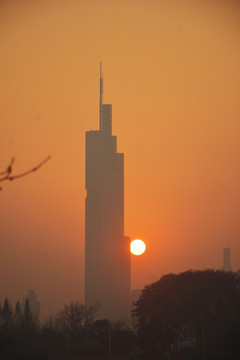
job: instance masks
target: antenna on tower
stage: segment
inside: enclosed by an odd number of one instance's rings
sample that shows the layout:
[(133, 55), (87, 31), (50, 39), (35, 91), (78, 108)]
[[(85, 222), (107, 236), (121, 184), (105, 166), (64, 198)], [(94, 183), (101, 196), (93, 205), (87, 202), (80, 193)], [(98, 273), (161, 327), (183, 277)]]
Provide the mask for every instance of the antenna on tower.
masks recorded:
[(100, 60), (100, 96), (99, 111), (99, 118), (100, 126), (100, 130), (102, 130), (102, 101), (103, 89), (103, 85), (102, 70), (102, 63)]

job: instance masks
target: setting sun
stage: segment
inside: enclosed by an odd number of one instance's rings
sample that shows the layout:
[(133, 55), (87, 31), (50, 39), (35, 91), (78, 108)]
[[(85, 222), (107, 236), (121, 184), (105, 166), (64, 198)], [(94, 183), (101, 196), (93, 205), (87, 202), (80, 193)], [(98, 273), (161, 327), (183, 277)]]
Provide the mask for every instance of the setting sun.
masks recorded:
[(130, 250), (132, 254), (136, 255), (140, 255), (144, 253), (146, 249), (146, 245), (145, 244), (142, 240), (138, 239), (134, 240), (133, 240), (130, 245)]

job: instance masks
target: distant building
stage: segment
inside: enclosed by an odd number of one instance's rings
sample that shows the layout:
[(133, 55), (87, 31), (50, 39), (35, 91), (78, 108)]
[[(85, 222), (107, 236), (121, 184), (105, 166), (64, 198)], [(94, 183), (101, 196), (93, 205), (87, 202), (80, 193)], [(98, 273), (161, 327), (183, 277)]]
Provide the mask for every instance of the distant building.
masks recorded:
[(34, 290), (30, 289), (25, 297), (23, 298), (21, 306), (22, 310), (23, 313), (26, 301), (27, 299), (29, 302), (30, 308), (32, 315), (36, 318), (39, 323), (40, 321), (40, 302), (38, 301), (36, 293), (35, 294)]
[(99, 305), (99, 310), (96, 317), (101, 318), (107, 318), (114, 321), (126, 318), (130, 315), (130, 258), (130, 239), (124, 235), (124, 153), (117, 153), (117, 137), (112, 135), (112, 104), (102, 104), (103, 81), (100, 68), (100, 123), (99, 130), (91, 131), (86, 131), (86, 185), (87, 195), (85, 203), (85, 305)]
[(227, 272), (230, 271), (232, 271), (231, 262), (231, 253), (230, 248), (224, 248), (223, 251), (223, 267), (222, 269)]

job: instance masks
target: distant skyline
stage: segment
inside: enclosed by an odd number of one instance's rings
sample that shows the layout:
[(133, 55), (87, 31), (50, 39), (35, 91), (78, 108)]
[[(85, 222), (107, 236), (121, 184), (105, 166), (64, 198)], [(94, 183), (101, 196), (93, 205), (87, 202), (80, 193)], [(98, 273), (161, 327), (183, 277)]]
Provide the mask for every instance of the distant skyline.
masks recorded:
[(113, 133), (118, 135), (118, 152), (125, 152), (125, 233), (132, 238), (140, 238), (146, 242), (147, 249), (144, 255), (132, 258), (132, 287), (138, 289), (170, 272), (178, 273), (189, 269), (222, 268), (222, 248), (231, 247), (231, 264), (234, 271), (240, 268), (240, 230), (239, 226), (240, 182), (240, 105), (239, 101), (240, 85), (240, 3), (235, 0), (156, 1), (148, 0), (97, 1), (49, 0), (45, 2), (38, 0), (0, 1), (0, 117), (2, 125), (0, 135), (0, 168), (5, 169), (13, 155), (16, 159), (15, 168), (16, 173), (32, 168), (49, 154), (53, 158), (39, 171), (15, 182), (5, 183), (0, 195), (0, 263), (1, 303), (6, 295), (12, 303), (24, 297), (29, 287), (34, 289), (41, 304), (41, 313), (44, 318), (72, 300), (84, 301), (84, 265), (85, 131), (98, 128), (99, 60), (103, 60), (105, 85), (103, 100), (113, 104)]

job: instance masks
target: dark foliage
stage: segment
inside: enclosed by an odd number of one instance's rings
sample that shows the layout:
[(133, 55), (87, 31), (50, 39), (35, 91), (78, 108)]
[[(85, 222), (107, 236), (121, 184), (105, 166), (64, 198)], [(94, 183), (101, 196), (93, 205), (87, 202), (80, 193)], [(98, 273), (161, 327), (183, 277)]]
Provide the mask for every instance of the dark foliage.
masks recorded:
[(38, 336), (39, 330), (36, 322), (33, 317), (31, 313), (30, 307), (28, 302), (26, 302), (24, 312), (22, 315), (20, 304), (18, 301), (16, 304), (14, 313), (12, 310), (12, 307), (9, 303), (8, 299), (6, 298), (2, 309), (0, 312), (0, 360), (15, 359), (26, 359), (26, 360), (34, 358), (38, 360)]
[(222, 360), (235, 360), (240, 359), (240, 278), (238, 273), (207, 270), (208, 271), (189, 271), (178, 275), (170, 274), (163, 276), (159, 281), (145, 287), (140, 298), (135, 305), (133, 314), (136, 326), (135, 332), (123, 323), (110, 323), (108, 319), (95, 320), (96, 307), (86, 307), (77, 302), (67, 305), (53, 317), (40, 327), (33, 315), (27, 300), (23, 312), (18, 301), (14, 309), (6, 298), (0, 309), (0, 360), (46, 360), (107, 359), (111, 353), (111, 359), (126, 360), (197, 360), (201, 359)]
[(57, 313), (56, 317), (48, 319), (43, 326), (39, 327), (38, 323), (32, 314), (28, 300), (26, 302), (23, 311), (21, 311), (20, 303), (16, 302), (14, 313), (8, 299), (5, 299), (3, 307), (0, 306), (0, 359), (3, 360), (53, 360), (100, 359), (105, 359), (109, 354), (109, 336), (110, 334), (111, 353), (113, 359), (122, 359), (122, 355), (126, 355), (129, 351), (132, 345), (132, 332), (122, 323), (112, 324), (107, 320), (103, 320), (95, 321), (94, 318), (97, 308), (93, 307), (86, 307), (77, 302), (65, 305), (63, 309)]
[(215, 360), (240, 358), (240, 279), (237, 273), (207, 270), (205, 271), (189, 271), (177, 275), (171, 274), (164, 276), (157, 282), (145, 287), (140, 298), (137, 303), (133, 314), (137, 320), (137, 332), (139, 344), (143, 353), (153, 357), (160, 356), (167, 359), (184, 359), (188, 358), (195, 359), (205, 358)]

